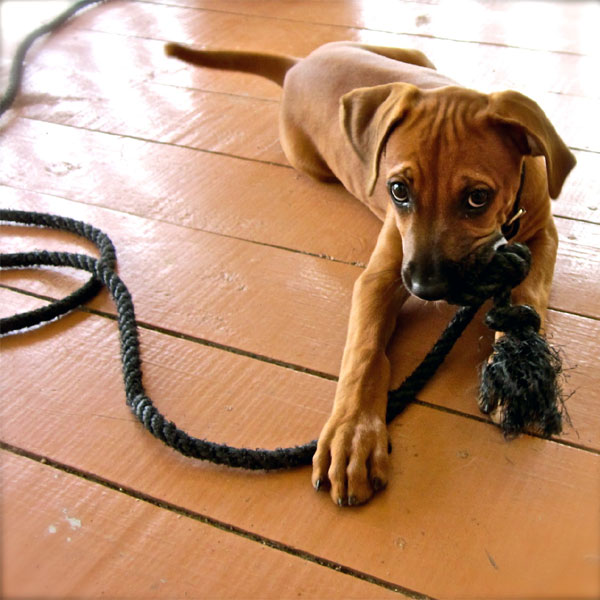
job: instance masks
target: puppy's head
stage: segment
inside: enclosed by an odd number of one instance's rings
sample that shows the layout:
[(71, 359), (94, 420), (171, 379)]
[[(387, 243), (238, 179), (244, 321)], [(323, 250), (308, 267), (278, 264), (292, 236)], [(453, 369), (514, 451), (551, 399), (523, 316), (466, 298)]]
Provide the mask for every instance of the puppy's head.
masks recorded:
[(539, 106), (523, 95), (511, 91), (488, 95), (458, 87), (421, 90), (409, 84), (395, 83), (352, 91), (342, 98), (341, 119), (342, 127), (365, 168), (365, 197), (383, 213), (391, 201), (394, 207), (396, 223), (402, 237), (403, 259), (402, 276), (408, 291), (426, 300), (448, 299), (456, 295), (452, 288), (460, 285), (456, 274), (490, 257), (494, 246), (502, 239), (502, 227), (509, 219), (521, 181), (523, 156), (545, 156), (548, 194), (555, 199), (576, 161)]

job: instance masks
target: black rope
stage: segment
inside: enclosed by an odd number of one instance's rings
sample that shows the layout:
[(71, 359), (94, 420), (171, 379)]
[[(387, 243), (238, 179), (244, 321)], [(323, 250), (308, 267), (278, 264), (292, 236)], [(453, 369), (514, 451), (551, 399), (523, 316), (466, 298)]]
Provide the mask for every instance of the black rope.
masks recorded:
[[(233, 467), (270, 470), (309, 465), (316, 448), (316, 440), (300, 446), (272, 450), (236, 448), (190, 436), (161, 414), (147, 395), (143, 387), (138, 331), (132, 298), (125, 285), (115, 272), (115, 250), (107, 235), (99, 230), (79, 221), (46, 214), (0, 209), (0, 221), (35, 225), (74, 233), (92, 242), (98, 247), (101, 257), (97, 259), (83, 254), (45, 251), (0, 255), (0, 265), (4, 268), (43, 266), (65, 266), (85, 270), (93, 274), (84, 294), (81, 289), (64, 299), (52, 303), (43, 310), (7, 318), (0, 320), (0, 332), (6, 334), (59, 317), (76, 307), (81, 297), (90, 298), (92, 291), (102, 285), (107, 287), (117, 307), (124, 384), (127, 403), (136, 417), (150, 433), (183, 455)], [(459, 308), (447, 328), (423, 361), (398, 389), (390, 392), (387, 419), (389, 423), (411, 401), (433, 375), (487, 297), (494, 296), (495, 306), (488, 316), (497, 326), (501, 314), (506, 322), (499, 325), (518, 330), (522, 310), (506, 317), (507, 311), (521, 308), (510, 305), (510, 289), (522, 281), (528, 272), (531, 257), (527, 247), (519, 244), (501, 246), (476, 277), (477, 285), (465, 281), (461, 283), (472, 301), (471, 305)], [(530, 330), (532, 308), (525, 311)]]
[(8, 85), (0, 101), (0, 117), (12, 105), (20, 88), (23, 74), (25, 57), (29, 49), (38, 38), (59, 28), (74, 15), (87, 7), (108, 0), (79, 0), (65, 10), (49, 22), (40, 26), (33, 31), (19, 44), (12, 62)]
[[(31, 311), (17, 314), (0, 320), (0, 335), (28, 328), (60, 317), (94, 298), (103, 287), (102, 282), (92, 276), (84, 285), (71, 294), (53, 303)], [(103, 261), (111, 268), (115, 267), (116, 255), (114, 247), (108, 236), (101, 231), (83, 222), (46, 214), (21, 211), (10, 211), (11, 216), (9, 220), (14, 223), (37, 226), (70, 232), (92, 241), (99, 249)], [(89, 258), (82, 255), (69, 255), (64, 253), (35, 252), (27, 253), (5, 254), (1, 255), (2, 268), (28, 267), (41, 265), (54, 266), (71, 266), (75, 268), (84, 268), (81, 261)], [(77, 257), (71, 265), (65, 265), (68, 256)]]

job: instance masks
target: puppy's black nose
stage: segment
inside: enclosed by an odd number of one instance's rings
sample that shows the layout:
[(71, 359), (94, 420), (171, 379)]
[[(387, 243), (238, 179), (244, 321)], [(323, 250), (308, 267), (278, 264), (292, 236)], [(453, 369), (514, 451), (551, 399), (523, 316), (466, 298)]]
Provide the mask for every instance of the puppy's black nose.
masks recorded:
[(445, 299), (448, 294), (448, 281), (438, 264), (421, 264), (411, 261), (403, 272), (403, 279), (406, 286), (410, 293), (424, 300), (431, 301), (435, 301)]
[(448, 291), (448, 287), (446, 281), (435, 280), (426, 282), (414, 281), (411, 284), (410, 290), (412, 294), (426, 301), (435, 301), (444, 299), (447, 295)]

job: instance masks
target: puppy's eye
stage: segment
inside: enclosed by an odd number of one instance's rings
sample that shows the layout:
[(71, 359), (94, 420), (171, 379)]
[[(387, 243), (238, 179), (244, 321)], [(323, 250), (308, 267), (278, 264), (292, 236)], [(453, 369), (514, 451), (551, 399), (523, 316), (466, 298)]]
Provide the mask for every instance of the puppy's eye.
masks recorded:
[(389, 182), (389, 191), (391, 196), (393, 200), (396, 204), (402, 205), (406, 204), (410, 202), (410, 193), (408, 187), (404, 182), (399, 181)]
[(470, 191), (467, 197), (467, 202), (468, 208), (475, 210), (484, 208), (490, 201), (492, 197), (492, 194), (490, 190), (480, 188)]

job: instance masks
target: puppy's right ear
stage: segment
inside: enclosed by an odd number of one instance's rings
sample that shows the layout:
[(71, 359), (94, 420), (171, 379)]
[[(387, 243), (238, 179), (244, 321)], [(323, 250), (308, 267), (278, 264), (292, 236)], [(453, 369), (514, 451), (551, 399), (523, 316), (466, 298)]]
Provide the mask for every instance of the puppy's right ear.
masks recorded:
[(355, 89), (341, 97), (340, 104), (340, 124), (349, 142), (368, 172), (367, 185), (367, 194), (371, 195), (378, 177), (379, 163), (382, 150), (392, 127), (402, 120), (406, 114), (417, 101), (420, 95), (419, 89), (415, 86), (405, 83), (392, 83), (378, 86)]

